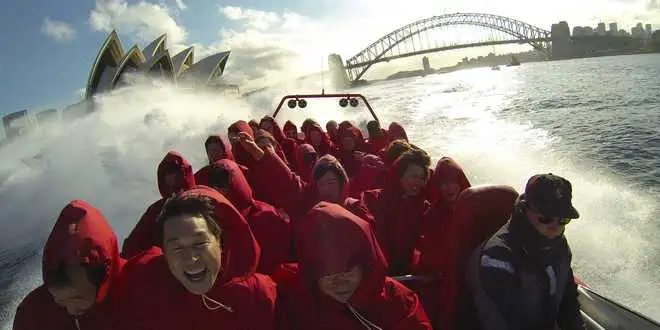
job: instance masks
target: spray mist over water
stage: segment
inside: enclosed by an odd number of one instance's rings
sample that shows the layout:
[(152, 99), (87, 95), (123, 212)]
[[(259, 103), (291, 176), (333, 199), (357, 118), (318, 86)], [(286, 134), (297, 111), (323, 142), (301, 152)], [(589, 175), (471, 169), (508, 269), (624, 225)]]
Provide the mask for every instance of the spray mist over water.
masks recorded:
[(3, 149), (2, 170), (7, 178), (0, 187), (0, 229), (0, 281), (16, 281), (2, 294), (3, 304), (8, 304), (2, 314), (4, 328), (10, 328), (16, 306), (22, 297), (41, 283), (40, 264), (43, 245), (59, 213), (66, 203), (73, 199), (84, 199), (100, 209), (113, 226), (120, 243), (150, 204), (160, 198), (156, 181), (156, 167), (168, 150), (176, 150), (189, 159), (196, 170), (206, 163), (206, 157), (203, 142), (209, 133), (215, 132), (226, 135), (227, 127), (236, 120), (250, 118), (252, 114), (249, 106), (244, 102), (224, 96), (179, 90), (168, 84), (144, 84), (98, 97), (99, 111), (72, 123), (66, 123), (19, 138)]

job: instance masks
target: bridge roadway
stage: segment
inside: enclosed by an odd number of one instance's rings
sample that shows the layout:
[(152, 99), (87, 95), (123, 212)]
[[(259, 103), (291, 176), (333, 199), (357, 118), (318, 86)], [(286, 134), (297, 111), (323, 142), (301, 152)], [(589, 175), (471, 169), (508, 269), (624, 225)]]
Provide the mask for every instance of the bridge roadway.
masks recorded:
[(497, 45), (510, 44), (528, 44), (534, 42), (549, 42), (552, 38), (539, 38), (537, 39), (516, 39), (496, 41), (483, 42), (453, 45), (449, 46), (438, 47), (430, 49), (415, 51), (386, 57), (382, 57), (369, 61), (358, 63), (350, 63), (344, 67), (348, 69), (360, 68), (366, 66), (370, 66), (374, 64), (407, 57), (442, 51), (452, 50), (466, 48)]

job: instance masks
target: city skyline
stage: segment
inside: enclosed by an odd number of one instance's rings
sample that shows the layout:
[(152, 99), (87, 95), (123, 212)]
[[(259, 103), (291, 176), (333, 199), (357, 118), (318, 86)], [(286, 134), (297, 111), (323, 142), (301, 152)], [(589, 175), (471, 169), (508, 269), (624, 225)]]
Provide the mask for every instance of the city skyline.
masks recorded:
[(649, 23), (639, 22), (627, 30), (619, 26), (618, 22), (611, 22), (607, 23), (602, 21), (596, 24), (596, 27), (588, 26), (583, 26), (577, 25), (572, 28), (571, 36), (575, 37), (580, 36), (630, 36), (636, 39), (650, 38), (651, 34), (655, 31), (653, 24)]

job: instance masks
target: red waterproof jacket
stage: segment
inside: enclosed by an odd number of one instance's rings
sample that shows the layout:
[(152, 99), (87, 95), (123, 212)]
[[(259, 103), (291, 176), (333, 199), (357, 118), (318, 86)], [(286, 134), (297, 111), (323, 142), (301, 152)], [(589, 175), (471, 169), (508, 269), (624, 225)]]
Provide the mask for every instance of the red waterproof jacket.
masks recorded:
[(254, 199), (252, 190), (238, 165), (230, 160), (225, 159), (215, 162), (212, 166), (211, 173), (219, 168), (229, 174), (229, 184), (225, 192), (221, 192), (238, 210), (248, 223), (261, 249), (261, 256), (257, 271), (264, 274), (269, 274), (284, 263), (290, 261), (292, 249), (292, 241), (288, 216), (277, 210), (270, 204)]
[(60, 264), (89, 264), (94, 266), (105, 265), (105, 273), (97, 292), (96, 303), (82, 315), (76, 317), (69, 315), (65, 309), (57, 305), (47, 288), (50, 283), (44, 283), (26, 296), (17, 309), (13, 326), (14, 330), (68, 329), (72, 330), (118, 329), (117, 321), (121, 317), (121, 313), (114, 309), (111, 301), (116, 298), (116, 285), (125, 261), (120, 258), (118, 245), (116, 236), (111, 227), (101, 212), (83, 200), (73, 200), (61, 212), (47, 241), (43, 253), (42, 272), (46, 281), (48, 272), (58, 268)]
[[(193, 329), (197, 330), (212, 329), (268, 330), (275, 329), (276, 319), (275, 307), (276, 299), (276, 286), (268, 276), (255, 273), (259, 262), (260, 250), (248, 224), (237, 209), (224, 197), (218, 192), (208, 187), (198, 186), (183, 193), (182, 197), (204, 196), (210, 199), (215, 207), (215, 217), (223, 231), (221, 269), (212, 288), (204, 295), (195, 295), (186, 290), (183, 286), (171, 273), (164, 255), (159, 248), (153, 248), (128, 261), (118, 291), (118, 295), (122, 330), (152, 329)], [(208, 297), (216, 302), (211, 304)]]
[(390, 266), (390, 274), (399, 275), (413, 271), (418, 266), (419, 256), (418, 246), (421, 242), (422, 235), (421, 231), (423, 220), (430, 206), (422, 192), (414, 196), (404, 197), (405, 193), (399, 179), (401, 162), (399, 158), (390, 168), (388, 178), (385, 188), (367, 191), (362, 194), (362, 202), (374, 217), (376, 222), (378, 240)]
[[(351, 330), (378, 329), (398, 330), (431, 329), (430, 323), (416, 295), (400, 283), (386, 276), (387, 264), (369, 224), (336, 204), (321, 202), (312, 209), (301, 223), (295, 239), (296, 251), (300, 258), (299, 267), (292, 266), (283, 268), (275, 277), (280, 286), (281, 300), (287, 312), (288, 329), (299, 330), (316, 329), (320, 330), (341, 329)], [(356, 266), (361, 267), (363, 272), (362, 279), (357, 289), (345, 304), (337, 301), (320, 291), (317, 282), (322, 275), (345, 272)]]

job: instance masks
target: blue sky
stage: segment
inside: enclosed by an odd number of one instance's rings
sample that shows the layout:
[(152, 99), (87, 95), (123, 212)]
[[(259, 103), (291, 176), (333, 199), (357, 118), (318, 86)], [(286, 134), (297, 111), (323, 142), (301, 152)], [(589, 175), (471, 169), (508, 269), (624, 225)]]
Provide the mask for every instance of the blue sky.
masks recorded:
[(495, 2), (484, 0), (465, 0), (458, 3), (443, 3), (433, 0), (384, 1), (368, 0), (238, 0), (231, 2), (204, 0), (153, 0), (149, 2), (114, 0), (81, 1), (16, 0), (5, 2), (0, 13), (0, 42), (3, 46), (0, 55), (0, 114), (23, 109), (39, 109), (63, 106), (77, 102), (87, 80), (87, 75), (101, 43), (112, 28), (117, 28), (125, 49), (136, 43), (142, 47), (160, 33), (167, 33), (170, 49), (176, 50), (195, 44), (198, 59), (215, 51), (231, 49), (229, 78), (242, 84), (279, 77), (283, 71), (300, 74), (318, 67), (322, 58), (331, 52), (351, 55), (387, 32), (414, 20), (448, 12), (467, 11), (501, 14), (548, 28), (551, 23), (565, 18), (572, 25), (594, 25), (600, 20), (617, 20), (622, 27), (644, 20), (653, 23), (657, 11), (652, 0), (588, 0), (580, 1), (558, 0), (544, 11), (539, 11), (536, 5), (520, 0), (504, 0)]

